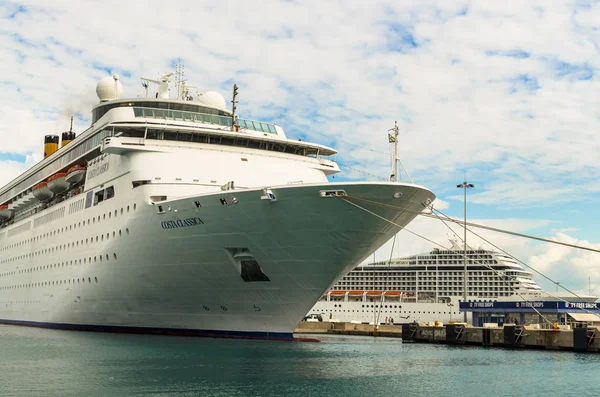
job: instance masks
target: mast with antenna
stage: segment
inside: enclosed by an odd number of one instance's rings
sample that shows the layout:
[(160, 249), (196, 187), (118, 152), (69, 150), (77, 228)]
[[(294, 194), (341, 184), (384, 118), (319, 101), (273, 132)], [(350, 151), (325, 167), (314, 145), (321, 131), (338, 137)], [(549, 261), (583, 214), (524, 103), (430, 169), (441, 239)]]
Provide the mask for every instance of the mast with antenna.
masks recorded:
[(392, 169), (390, 177), (390, 182), (397, 182), (400, 180), (400, 176), (398, 166), (402, 167), (402, 169), (408, 178), (411, 183), (415, 183), (414, 182), (411, 177), (406, 170), (401, 161), (399, 157), (399, 147), (398, 145), (399, 129), (397, 121), (395, 121), (394, 127), (388, 131), (388, 135), (389, 143), (394, 143), (393, 154)]
[(176, 66), (176, 79), (177, 95), (177, 99), (182, 100), (180, 99), (184, 99), (183, 96), (184, 86), (185, 82), (184, 73), (184, 66), (182, 65), (180, 61), (179, 60)]
[[(389, 142), (394, 144), (393, 153), (392, 169), (390, 177), (390, 182), (396, 182), (399, 180), (398, 167), (398, 162), (399, 158), (398, 151), (398, 140), (399, 130), (398, 125), (396, 120), (395, 122), (394, 128), (388, 130), (388, 134)], [(390, 131), (393, 131), (393, 134), (390, 134)]]
[(237, 102), (238, 104), (237, 98), (239, 87), (235, 84), (234, 83), (233, 89), (232, 110), (232, 131), (237, 131), (237, 122), (236, 117), (237, 117), (236, 113), (237, 107)]

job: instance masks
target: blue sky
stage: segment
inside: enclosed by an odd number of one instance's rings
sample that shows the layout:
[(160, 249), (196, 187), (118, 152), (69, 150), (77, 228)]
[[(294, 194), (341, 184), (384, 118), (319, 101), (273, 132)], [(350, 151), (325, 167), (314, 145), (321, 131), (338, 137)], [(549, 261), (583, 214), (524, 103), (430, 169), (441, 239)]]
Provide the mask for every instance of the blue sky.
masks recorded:
[[(274, 1), (246, 2), (226, 1), (183, 1), (169, 8), (160, 2), (149, 2), (142, 8), (134, 2), (81, 2), (9, 1), (0, 2), (0, 90), (0, 184), (8, 181), (42, 158), (44, 135), (68, 130), (70, 116), (74, 114), (77, 132), (88, 127), (91, 107), (96, 103), (95, 82), (108, 74), (119, 73), (127, 95), (134, 97), (141, 92), (139, 76), (153, 77), (170, 70), (177, 60), (184, 62), (188, 79), (202, 91), (216, 90), (229, 97), (233, 81), (240, 86), (239, 112), (245, 117), (278, 122), (290, 136), (333, 146), (339, 150), (338, 160), (343, 172), (335, 180), (387, 178), (391, 169), (386, 133), (397, 119), (401, 129), (400, 154), (413, 179), (435, 191), (440, 200), (436, 205), (452, 216), (462, 217), (462, 193), (455, 187), (466, 178), (476, 186), (469, 191), (469, 218), (486, 224), (600, 248), (600, 155), (600, 93), (600, 1), (532, 1), (510, 2), (468, 1)], [(584, 293), (590, 276), (593, 292), (600, 295), (600, 255), (562, 248), (486, 232), (485, 236), (526, 262)], [(408, 226), (445, 245), (447, 229), (434, 221), (419, 219)], [(431, 244), (400, 233), (396, 254), (410, 254), (431, 249)], [(389, 256), (388, 244), (375, 255)]]

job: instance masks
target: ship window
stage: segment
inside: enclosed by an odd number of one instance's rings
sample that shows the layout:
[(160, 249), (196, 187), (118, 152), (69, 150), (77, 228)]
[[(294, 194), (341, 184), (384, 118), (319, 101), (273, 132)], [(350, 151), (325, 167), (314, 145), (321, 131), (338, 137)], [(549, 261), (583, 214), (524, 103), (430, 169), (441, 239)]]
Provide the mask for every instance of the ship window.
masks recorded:
[(95, 193), (94, 198), (94, 206), (98, 204), (104, 200), (104, 189), (101, 190)]
[(137, 180), (139, 181), (134, 181), (132, 182), (133, 188), (135, 188), (143, 185), (148, 184), (152, 181), (148, 180)]
[(114, 186), (109, 186), (111, 187), (107, 187), (105, 191), (105, 199), (107, 200), (113, 198), (115, 194), (114, 191)]

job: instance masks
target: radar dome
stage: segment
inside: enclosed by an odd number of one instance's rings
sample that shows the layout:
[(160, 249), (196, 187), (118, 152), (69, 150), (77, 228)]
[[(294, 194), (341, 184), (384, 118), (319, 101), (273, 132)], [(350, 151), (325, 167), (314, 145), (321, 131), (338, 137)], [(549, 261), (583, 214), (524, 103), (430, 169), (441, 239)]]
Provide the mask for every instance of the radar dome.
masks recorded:
[(210, 91), (198, 96), (198, 100), (203, 103), (209, 106), (218, 108), (222, 109), (226, 109), (226, 102), (224, 97), (220, 93), (212, 91)]
[(101, 102), (103, 102), (118, 99), (120, 98), (123, 90), (123, 86), (119, 80), (119, 76), (116, 74), (111, 77), (106, 77), (102, 79), (97, 83), (96, 90), (97, 95)]

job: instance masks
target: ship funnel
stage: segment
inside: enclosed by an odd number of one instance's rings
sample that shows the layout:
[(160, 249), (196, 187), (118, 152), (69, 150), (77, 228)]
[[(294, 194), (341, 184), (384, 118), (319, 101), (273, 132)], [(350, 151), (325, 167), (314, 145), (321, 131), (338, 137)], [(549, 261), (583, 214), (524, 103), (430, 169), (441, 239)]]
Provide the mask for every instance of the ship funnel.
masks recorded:
[(44, 158), (46, 158), (58, 150), (59, 139), (59, 135), (47, 135), (45, 136), (44, 145)]
[(63, 132), (62, 135), (61, 143), (61, 147), (63, 147), (72, 141), (70, 132)]

